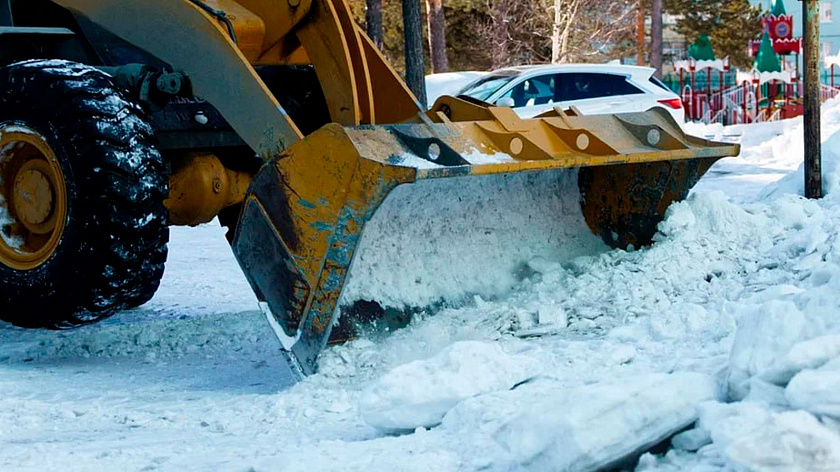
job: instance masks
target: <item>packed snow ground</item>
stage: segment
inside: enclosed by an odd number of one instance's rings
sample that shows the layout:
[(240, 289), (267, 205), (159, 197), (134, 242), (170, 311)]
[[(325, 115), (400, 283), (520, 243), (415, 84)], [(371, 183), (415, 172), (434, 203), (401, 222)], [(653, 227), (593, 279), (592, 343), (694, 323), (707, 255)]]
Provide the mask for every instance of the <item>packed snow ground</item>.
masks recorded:
[[(0, 324), (0, 470), (441, 471), (593, 470), (607, 466), (648, 471), (835, 471), (840, 467), (840, 240), (840, 103), (827, 104), (824, 113), (826, 199), (811, 202), (801, 198), (801, 121), (727, 129), (695, 128), (694, 133), (742, 141), (744, 155), (719, 163), (686, 202), (673, 205), (654, 246), (634, 252), (612, 251), (559, 264), (548, 260), (529, 261), (535, 273), (504, 298), (475, 298), (465, 305), (417, 317), (408, 328), (329, 348), (322, 357), (320, 374), (291, 386), (277, 351), (278, 347), (218, 227), (174, 228), (165, 283), (153, 302), (100, 324), (70, 332), (25, 331)], [(668, 444), (645, 451), (679, 432)]]

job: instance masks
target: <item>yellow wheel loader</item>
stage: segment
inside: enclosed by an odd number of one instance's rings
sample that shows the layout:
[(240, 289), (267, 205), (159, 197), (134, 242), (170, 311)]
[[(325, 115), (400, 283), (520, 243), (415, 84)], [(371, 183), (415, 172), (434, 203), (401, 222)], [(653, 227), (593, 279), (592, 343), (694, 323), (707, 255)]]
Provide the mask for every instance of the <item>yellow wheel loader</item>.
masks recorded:
[(426, 112), (354, 21), (345, 0), (0, 0), (0, 318), (24, 327), (67, 328), (94, 321), (151, 299), (163, 274), (169, 225), (197, 225), (217, 219), (226, 227), (234, 253), (259, 299), (293, 369), (302, 376), (316, 371), (318, 354), (327, 343), (351, 338), (361, 324), (379, 323), (386, 314), (499, 294), (511, 288), (535, 259), (563, 262), (605, 248), (630, 248), (649, 244), (668, 205), (682, 198), (717, 159), (738, 154), (738, 147), (688, 137), (666, 111), (584, 117), (576, 110), (555, 110), (525, 121), (509, 109), (463, 98), (443, 97)]

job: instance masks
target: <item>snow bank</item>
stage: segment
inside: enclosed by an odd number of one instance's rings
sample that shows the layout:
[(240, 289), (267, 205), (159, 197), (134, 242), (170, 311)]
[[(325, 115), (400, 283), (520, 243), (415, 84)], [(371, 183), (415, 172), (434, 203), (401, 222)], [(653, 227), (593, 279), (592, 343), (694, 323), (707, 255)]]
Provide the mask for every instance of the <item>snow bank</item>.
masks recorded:
[[(702, 408), (697, 428), (676, 437), (673, 443), (678, 450), (657, 460), (652, 469), (660, 465), (673, 465), (680, 469), (695, 461), (716, 461), (733, 471), (835, 471), (840, 461), (840, 396), (836, 392), (840, 391), (840, 301), (836, 295), (840, 290), (840, 242), (836, 234), (840, 215), (835, 190), (840, 180), (837, 162), (840, 157), (840, 133), (829, 138), (824, 147), (824, 168), (829, 196), (821, 201), (809, 201), (790, 193), (802, 193), (801, 172), (769, 187), (756, 203), (741, 207), (747, 210), (739, 230), (744, 235), (752, 235), (765, 256), (754, 258), (755, 265), (742, 268), (751, 273), (750, 282), (726, 307), (737, 319), (737, 328), (730, 354), (726, 376), (727, 396), (731, 404), (708, 404)], [(722, 227), (721, 237), (733, 241), (732, 235), (725, 232), (736, 228)], [(663, 224), (663, 228), (681, 227), (678, 219)], [(748, 227), (763, 228), (764, 235), (751, 232)], [(695, 457), (685, 451), (697, 451)]]
[[(795, 119), (746, 125), (723, 126), (717, 125), (687, 124), (686, 129), (688, 133), (710, 139), (726, 141), (739, 141), (742, 146), (741, 156), (721, 160), (711, 169), (709, 174), (698, 185), (694, 191), (723, 190), (736, 201), (753, 202), (763, 192), (778, 196), (787, 193), (802, 194), (802, 176), (797, 174), (789, 175), (803, 164), (803, 121), (800, 117)], [(824, 140), (831, 137), (840, 130), (840, 100), (835, 99), (822, 103), (822, 136)], [(837, 151), (830, 151), (824, 147), (824, 155), (828, 157)], [(779, 180), (788, 177), (780, 188)], [(825, 142), (824, 146), (837, 144)], [(826, 175), (828, 181), (833, 179), (830, 175)]]
[(835, 299), (840, 287), (840, 267), (834, 266), (831, 272), (814, 272), (808, 277), (816, 286), (807, 291), (793, 291), (776, 299), (757, 304), (742, 316), (731, 354), (728, 383), (730, 397), (735, 400), (745, 399), (750, 392), (752, 382), (756, 379), (783, 388), (800, 372), (807, 369), (817, 369), (831, 362), (840, 362), (840, 302)]
[(428, 107), (433, 106), (435, 102), (440, 96), (456, 94), (471, 82), (486, 74), (485, 72), (478, 72), (469, 71), (465, 72), (458, 72), (435, 74), (426, 76), (426, 88)]
[[(840, 131), (834, 133), (826, 140), (822, 144), (822, 164), (823, 186), (826, 195), (833, 193), (840, 188)], [(766, 199), (775, 197), (786, 194), (804, 195), (804, 164), (801, 164), (796, 171), (789, 174), (779, 181), (767, 187), (762, 193), (761, 197)], [(792, 149), (802, 149), (800, 146)]]
[(522, 465), (529, 470), (593, 471), (604, 469), (658, 443), (697, 420), (696, 404), (716, 398), (717, 383), (707, 375), (691, 373), (649, 375), (613, 383), (606, 382), (582, 387), (567, 392), (559, 391), (554, 396), (534, 399), (531, 408), (503, 426), (493, 437)]
[(361, 398), (360, 411), (365, 421), (372, 426), (387, 431), (402, 431), (439, 425), (446, 413), (463, 400), (480, 394), (509, 389), (540, 371), (535, 361), (527, 356), (506, 354), (498, 344), (475, 342), (461, 342), (453, 345), (431, 359), (412, 362), (395, 368), (367, 387)]

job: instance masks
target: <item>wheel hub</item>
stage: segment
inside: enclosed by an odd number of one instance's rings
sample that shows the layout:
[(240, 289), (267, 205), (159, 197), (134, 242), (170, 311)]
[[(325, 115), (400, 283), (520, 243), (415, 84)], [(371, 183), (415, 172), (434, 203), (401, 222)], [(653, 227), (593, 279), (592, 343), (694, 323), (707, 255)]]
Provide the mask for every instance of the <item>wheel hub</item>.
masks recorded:
[(23, 225), (29, 230), (37, 234), (47, 234), (55, 227), (55, 220), (50, 216), (55, 216), (54, 193), (53, 184), (50, 179), (51, 175), (47, 162), (41, 159), (28, 161), (17, 174), (12, 195), (14, 210)]
[(0, 264), (19, 270), (29, 270), (40, 266), (53, 255), (59, 244), (64, 229), (67, 211), (66, 187), (61, 168), (52, 149), (43, 136), (34, 130), (25, 126), (4, 124), (0, 126)]

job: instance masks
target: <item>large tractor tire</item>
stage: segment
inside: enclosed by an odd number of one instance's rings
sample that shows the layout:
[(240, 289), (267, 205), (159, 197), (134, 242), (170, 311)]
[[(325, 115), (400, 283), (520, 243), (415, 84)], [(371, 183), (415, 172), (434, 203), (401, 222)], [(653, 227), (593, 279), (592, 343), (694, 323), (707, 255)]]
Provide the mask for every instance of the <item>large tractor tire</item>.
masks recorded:
[(153, 145), (153, 128), (142, 118), (142, 110), (127, 99), (106, 74), (87, 66), (68, 62), (35, 60), (0, 68), (0, 319), (25, 327), (69, 328), (99, 320), (119, 310), (138, 306), (150, 300), (158, 287), (163, 273), (168, 241), (167, 213), (163, 204), (168, 192), (168, 167)]

